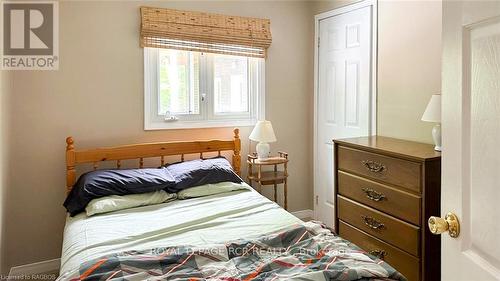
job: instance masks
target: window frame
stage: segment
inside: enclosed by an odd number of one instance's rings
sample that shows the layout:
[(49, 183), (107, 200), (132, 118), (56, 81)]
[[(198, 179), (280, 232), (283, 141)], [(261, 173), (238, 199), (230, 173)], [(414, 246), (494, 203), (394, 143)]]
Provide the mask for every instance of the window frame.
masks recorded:
[[(254, 126), (257, 121), (265, 119), (265, 64), (264, 59), (253, 58), (249, 58), (248, 62), (248, 79), (249, 109), (249, 113), (215, 113), (214, 102), (215, 97), (214, 90), (214, 85), (213, 54), (208, 53), (200, 54), (200, 97), (199, 114), (179, 114), (174, 116), (179, 119), (169, 121), (165, 120), (165, 115), (158, 115), (159, 97), (159, 49), (155, 48), (144, 48), (144, 130), (160, 130), (177, 129), (204, 128), (244, 126)], [(206, 94), (205, 101), (201, 100), (203, 94)]]

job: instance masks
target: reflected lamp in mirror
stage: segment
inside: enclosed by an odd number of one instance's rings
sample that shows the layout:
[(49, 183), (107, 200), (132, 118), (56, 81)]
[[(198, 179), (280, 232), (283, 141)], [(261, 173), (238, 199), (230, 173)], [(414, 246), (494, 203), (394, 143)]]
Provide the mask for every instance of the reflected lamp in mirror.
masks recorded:
[(436, 151), (442, 151), (441, 144), (441, 95), (439, 94), (432, 95), (430, 100), (421, 119), (423, 121), (436, 123), (432, 130), (432, 135), (435, 146)]
[(277, 141), (271, 122), (266, 120), (258, 121), (253, 130), (249, 136), (250, 140), (258, 142), (256, 146), (257, 155), (259, 160), (268, 159), (270, 151), (270, 147), (269, 143)]

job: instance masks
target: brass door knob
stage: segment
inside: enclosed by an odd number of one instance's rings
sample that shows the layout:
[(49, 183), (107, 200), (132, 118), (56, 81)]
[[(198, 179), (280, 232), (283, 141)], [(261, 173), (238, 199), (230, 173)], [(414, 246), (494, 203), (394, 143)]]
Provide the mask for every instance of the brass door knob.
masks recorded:
[(460, 233), (460, 224), (457, 216), (454, 213), (450, 212), (446, 214), (445, 218), (431, 216), (428, 220), (428, 224), (430, 232), (436, 235), (442, 234), (447, 231), (452, 238), (457, 238)]

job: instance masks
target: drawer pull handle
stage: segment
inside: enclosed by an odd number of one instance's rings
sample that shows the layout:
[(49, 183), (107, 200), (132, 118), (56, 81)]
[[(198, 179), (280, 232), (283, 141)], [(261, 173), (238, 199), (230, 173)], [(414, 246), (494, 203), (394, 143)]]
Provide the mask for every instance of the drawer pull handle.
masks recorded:
[(377, 257), (378, 258), (383, 260), (387, 254), (386, 251), (377, 249), (373, 250), (372, 250), (368, 252), (369, 254)]
[(386, 166), (384, 164), (371, 160), (364, 160), (360, 162), (365, 166), (365, 168), (369, 171), (375, 173), (382, 173), (382, 172), (387, 170)]
[(364, 222), (364, 224), (373, 229), (382, 229), (386, 226), (384, 224), (371, 217), (362, 215), (363, 216), (361, 216)]
[(362, 190), (366, 195), (367, 198), (369, 199), (377, 202), (382, 200), (385, 199), (385, 195), (370, 188), (363, 187)]

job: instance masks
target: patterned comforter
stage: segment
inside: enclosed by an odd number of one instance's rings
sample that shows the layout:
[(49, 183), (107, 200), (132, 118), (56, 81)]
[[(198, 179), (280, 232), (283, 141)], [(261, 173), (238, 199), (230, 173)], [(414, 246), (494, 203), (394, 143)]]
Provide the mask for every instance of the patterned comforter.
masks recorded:
[(70, 276), (64, 276), (64, 280), (225, 280), (229, 281), (250, 280), (406, 280), (403, 276), (385, 262), (373, 256), (368, 255), (355, 245), (335, 235), (323, 225), (313, 222), (300, 224), (277, 233), (267, 235), (255, 240), (240, 240), (202, 247), (174, 247), (158, 248), (141, 251), (130, 251), (118, 253), (82, 263), (79, 271)]

